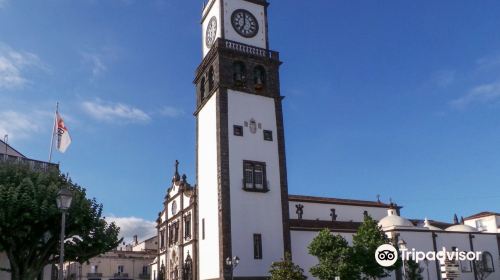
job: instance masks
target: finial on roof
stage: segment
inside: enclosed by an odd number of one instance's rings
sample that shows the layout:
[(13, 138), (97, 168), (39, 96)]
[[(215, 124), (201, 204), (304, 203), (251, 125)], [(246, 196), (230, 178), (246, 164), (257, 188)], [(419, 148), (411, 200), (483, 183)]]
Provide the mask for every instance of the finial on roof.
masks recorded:
[(179, 161), (177, 160), (175, 160), (175, 171), (174, 176), (172, 180), (174, 182), (178, 182), (180, 180), (180, 176), (178, 171)]
[(182, 180), (185, 184), (187, 182), (187, 178), (186, 174), (183, 174), (182, 176)]
[(459, 224), (458, 218), (457, 214), (454, 214), (453, 222), (455, 225)]
[(376, 198), (377, 196), (377, 202), (380, 203), (381, 203), (380, 198), (380, 194), (377, 194)]
[(464, 218), (465, 217), (461, 216), (460, 221), (460, 222), (463, 226), (464, 222)]

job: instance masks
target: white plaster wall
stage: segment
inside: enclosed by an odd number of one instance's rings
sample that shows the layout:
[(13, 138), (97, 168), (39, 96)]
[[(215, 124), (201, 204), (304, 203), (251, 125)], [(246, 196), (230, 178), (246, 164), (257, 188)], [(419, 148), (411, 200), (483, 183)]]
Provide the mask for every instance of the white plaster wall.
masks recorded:
[[(9, 269), (10, 267), (10, 263), (7, 256), (4, 252), (0, 252), (0, 268)], [(11, 279), (10, 273), (4, 271), (0, 271), (0, 279), (5, 280)]]
[(474, 246), (474, 251), (488, 252), (492, 254), (494, 265), (494, 273), (489, 276), (488, 279), (500, 279), (500, 253), (498, 249), (497, 238), (495, 235), (489, 234), (474, 234), (473, 244)]
[[(215, 93), (199, 113), (198, 118), (198, 164), (197, 169), (198, 173), (199, 209), (199, 228), (198, 226), (200, 264), (199, 265), (200, 279), (210, 279), (219, 277), (219, 238), (218, 215), (218, 194), (217, 161), (217, 144), (216, 103), (216, 98), (219, 93)], [(205, 239), (202, 238), (202, 219), (205, 219)]]
[[(281, 200), (278, 150), (276, 130), (276, 121), (274, 100), (270, 98), (228, 90), (228, 97), (229, 152), (230, 164), (232, 253), (241, 259), (240, 264), (235, 272), (235, 276), (267, 276), (271, 262), (279, 260), (283, 257), (283, 242)], [(242, 190), (243, 184), (243, 160), (265, 162), (268, 184), (270, 191), (266, 193), (255, 193)], [(243, 137), (233, 135), (233, 125), (244, 125), (244, 120), (249, 122), (251, 118), (262, 125), (262, 129), (257, 129), (256, 133), (252, 134), (248, 127), (244, 127)], [(258, 260), (254, 259), (253, 238), (254, 233), (262, 233), (263, 253), (263, 258)], [(264, 129), (273, 131), (273, 141), (264, 141), (263, 136)]]
[(482, 218), (468, 220), (464, 221), (465, 224), (473, 227), (477, 228), (476, 223), (477, 221), (481, 221), (483, 225), (483, 228), (477, 230), (496, 233), (498, 228), (496, 216), (491, 215), (493, 216), (482, 217)]
[(304, 206), (303, 211), (303, 219), (312, 220), (318, 219), (327, 221), (331, 220), (331, 213), (330, 209), (335, 208), (338, 221), (347, 221), (362, 222), (364, 219), (363, 212), (366, 210), (370, 216), (378, 221), (387, 215), (387, 208), (372, 207), (356, 206), (333, 204), (289, 201), (290, 219), (297, 219), (298, 217), (296, 213), (296, 205), (301, 204)]
[[(433, 249), (432, 232), (425, 230), (427, 231), (411, 232), (405, 232), (407, 231), (399, 232), (399, 240), (404, 240), (407, 244), (406, 246), (408, 250), (412, 250), (414, 248), (417, 250), (426, 252), (435, 250)], [(430, 261), (427, 266), (424, 262), (419, 262), (420, 267), (424, 269), (422, 275), (425, 280), (432, 280), (437, 279), (436, 267), (435, 262)], [(426, 276), (429, 275), (429, 277)]]
[[(246, 1), (240, 0), (224, 0), (224, 16), (225, 34), (224, 38), (230, 40), (262, 48), (266, 48), (266, 26), (265, 11), (263, 6)], [(259, 29), (257, 35), (252, 38), (246, 38), (239, 35), (234, 29), (231, 22), (231, 17), (233, 12), (238, 9), (244, 9), (250, 12), (255, 16), (257, 20), (259, 25)]]
[[(319, 232), (315, 231), (297, 231), (291, 230), (291, 240), (293, 259), (294, 263), (300, 266), (304, 271), (306, 276), (308, 276), (308, 279), (317, 279), (310, 274), (310, 268), (318, 263), (317, 258), (313, 256), (308, 253), (308, 247), (312, 240), (317, 236)], [(339, 233), (333, 232), (333, 234), (340, 235), (346, 239), (351, 245), (353, 233)]]
[[(452, 250), (452, 247), (457, 247), (461, 251), (470, 251), (470, 245), (469, 240), (468, 233), (457, 233), (449, 232), (443, 231), (445, 232), (438, 232), (437, 243), (437, 251), (442, 250), (443, 246), (448, 250)], [(473, 272), (469, 272), (465, 273), (461, 273), (460, 280), (474, 280), (474, 276)], [(493, 277), (489, 279), (494, 279)]]
[[(206, 30), (211, 18), (215, 16), (217, 19), (217, 33), (216, 37), (219, 38), (221, 37), (221, 29), (222, 23), (221, 19), (220, 2), (222, 0), (212, 0), (207, 6), (204, 11), (203, 15), (207, 14), (202, 23), (202, 42), (203, 58), (210, 50), (206, 45)], [(211, 2), (215, 2), (211, 8), (212, 9), (208, 10), (209, 7)]]

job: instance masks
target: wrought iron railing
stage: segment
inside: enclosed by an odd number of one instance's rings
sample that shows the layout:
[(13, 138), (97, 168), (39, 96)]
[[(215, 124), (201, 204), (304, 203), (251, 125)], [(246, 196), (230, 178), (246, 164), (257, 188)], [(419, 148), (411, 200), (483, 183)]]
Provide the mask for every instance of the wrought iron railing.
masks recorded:
[(101, 278), (103, 274), (101, 273), (87, 273), (87, 278)]
[(20, 157), (0, 153), (0, 163), (14, 163), (25, 164), (29, 166), (33, 169), (36, 170), (46, 170), (49, 168), (58, 168), (58, 164), (51, 163)]

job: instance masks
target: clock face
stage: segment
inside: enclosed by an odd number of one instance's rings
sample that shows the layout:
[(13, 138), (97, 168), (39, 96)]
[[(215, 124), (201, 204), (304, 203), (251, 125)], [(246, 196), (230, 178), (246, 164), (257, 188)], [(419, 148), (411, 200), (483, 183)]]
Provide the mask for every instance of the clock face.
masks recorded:
[(214, 43), (216, 39), (217, 33), (217, 19), (216, 17), (212, 17), (207, 27), (206, 32), (206, 46), (209, 48), (211, 48)]
[(234, 11), (232, 15), (231, 20), (233, 28), (237, 31), (237, 33), (244, 37), (249, 38), (256, 36), (258, 32), (259, 28), (258, 22), (255, 16), (248, 11), (243, 9), (239, 9)]

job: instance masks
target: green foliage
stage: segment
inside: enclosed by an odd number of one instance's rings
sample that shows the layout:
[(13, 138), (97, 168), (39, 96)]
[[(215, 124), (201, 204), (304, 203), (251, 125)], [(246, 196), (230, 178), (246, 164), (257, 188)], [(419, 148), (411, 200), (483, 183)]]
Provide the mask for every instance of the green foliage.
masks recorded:
[(392, 268), (388, 269), (381, 266), (377, 263), (374, 256), (377, 249), (380, 245), (388, 244), (389, 240), (376, 221), (368, 215), (365, 215), (364, 221), (358, 229), (357, 232), (353, 237), (353, 246), (356, 256), (356, 260), (364, 279), (371, 279), (382, 278), (388, 276), (390, 271), (396, 268)]
[(299, 266), (292, 262), (290, 253), (286, 253), (284, 259), (278, 262), (273, 262), (269, 271), (271, 276), (269, 280), (305, 280), (308, 278), (303, 274), (304, 270)]
[(311, 268), (310, 271), (312, 275), (322, 280), (334, 280), (337, 275), (342, 279), (359, 279), (360, 275), (359, 267), (355, 260), (355, 255), (353, 249), (349, 246), (347, 241), (341, 235), (332, 235), (328, 229), (324, 229), (312, 241), (308, 248), (310, 254), (317, 257), (319, 261), (319, 264)]
[(423, 272), (423, 268), (420, 267), (417, 262), (414, 261), (410, 259), (411, 260), (405, 261), (405, 280), (422, 280), (424, 279), (422, 275), (420, 274)]
[(114, 223), (108, 224), (102, 216), (102, 205), (97, 203), (95, 199), (87, 199), (85, 189), (72, 182), (55, 168), (50, 168), (44, 171), (37, 171), (24, 164), (14, 164), (0, 163), (0, 248), (5, 251), (11, 264), (12, 279), (34, 279), (46, 264), (56, 263), (59, 257), (59, 247), (61, 212), (57, 209), (56, 198), (59, 189), (64, 186), (73, 192), (73, 201), (68, 213), (66, 223), (65, 259), (82, 263), (95, 256), (115, 248), (122, 241), (118, 239), (119, 229)]

